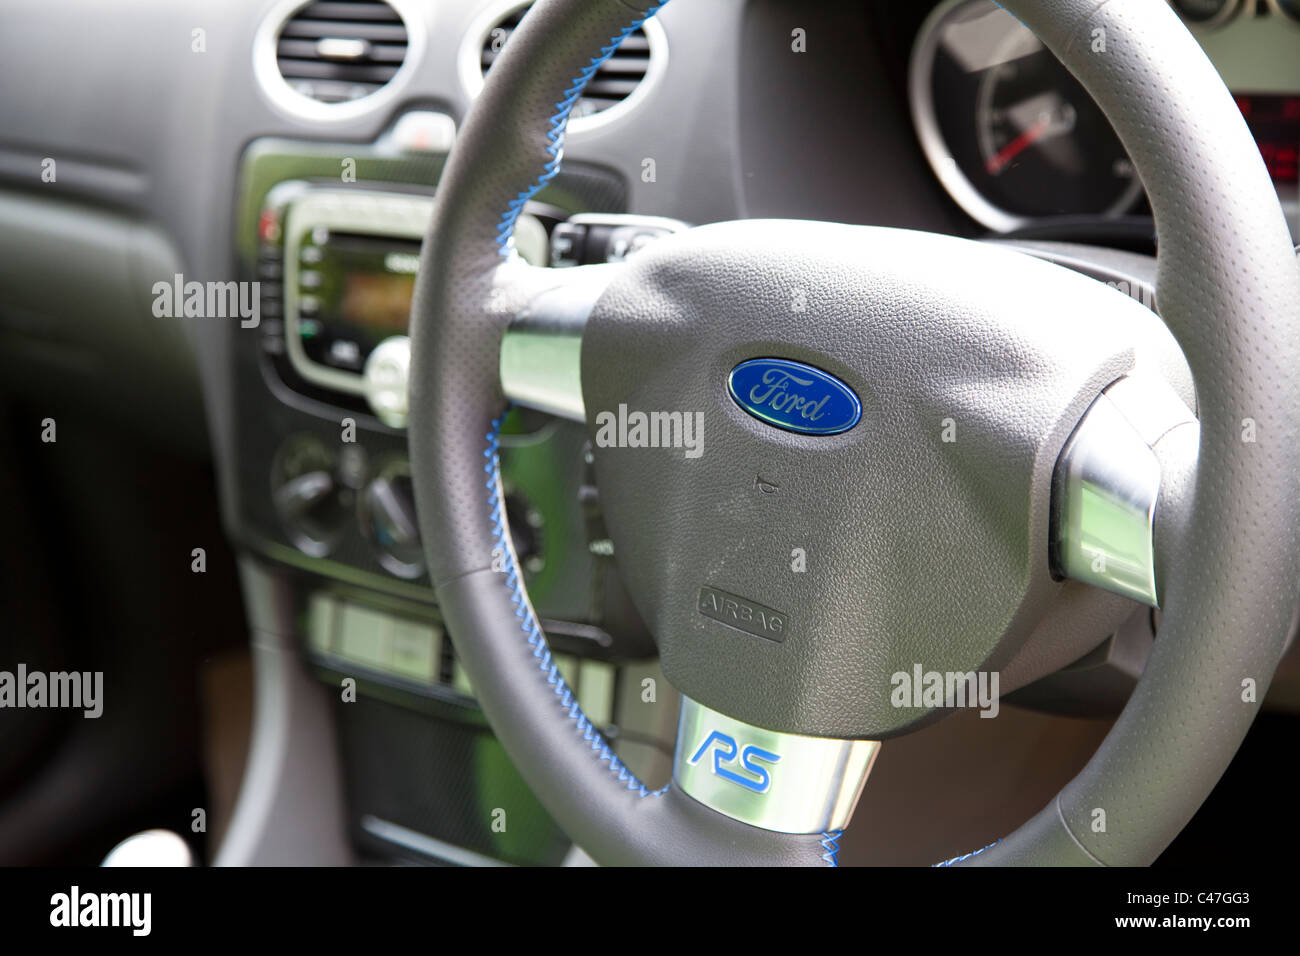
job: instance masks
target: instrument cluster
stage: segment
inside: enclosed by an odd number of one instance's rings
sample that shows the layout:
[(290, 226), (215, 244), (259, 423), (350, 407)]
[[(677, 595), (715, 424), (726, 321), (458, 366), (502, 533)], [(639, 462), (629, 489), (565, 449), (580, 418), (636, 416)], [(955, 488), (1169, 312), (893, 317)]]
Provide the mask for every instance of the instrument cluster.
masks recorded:
[[(909, 94), (914, 124), (923, 149), (940, 183), (966, 213), (992, 232), (1008, 233), (1054, 217), (1111, 218), (1144, 211), (1144, 191), (1132, 162), (1105, 116), (1078, 82), (1024, 25), (991, 0), (945, 0), (926, 18), (914, 42), (910, 61)], [(1300, 0), (1170, 0), (1224, 77), (1254, 133), (1287, 211), (1295, 217), (1300, 141)]]

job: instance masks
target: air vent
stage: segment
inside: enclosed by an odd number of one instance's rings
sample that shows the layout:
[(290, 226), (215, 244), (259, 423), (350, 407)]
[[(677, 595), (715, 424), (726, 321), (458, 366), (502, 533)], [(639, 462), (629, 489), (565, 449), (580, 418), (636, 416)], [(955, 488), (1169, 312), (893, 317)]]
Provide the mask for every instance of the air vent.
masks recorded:
[[(593, 75), (571, 114), (571, 118), (578, 119), (595, 115), (616, 106), (626, 100), (642, 82), (650, 70), (654, 52), (650, 38), (644, 28), (638, 28), (623, 41), (613, 54)], [(525, 5), (497, 21), (487, 32), (482, 42), (480, 52), (480, 72), (485, 76), (507, 41), (531, 6)]]
[(385, 86), (396, 76), (408, 54), (408, 29), (397, 10), (384, 0), (316, 0), (305, 5), (285, 21), (276, 38), (275, 55), (277, 68), (289, 87), (302, 96), (326, 104), (350, 103), (371, 95)]

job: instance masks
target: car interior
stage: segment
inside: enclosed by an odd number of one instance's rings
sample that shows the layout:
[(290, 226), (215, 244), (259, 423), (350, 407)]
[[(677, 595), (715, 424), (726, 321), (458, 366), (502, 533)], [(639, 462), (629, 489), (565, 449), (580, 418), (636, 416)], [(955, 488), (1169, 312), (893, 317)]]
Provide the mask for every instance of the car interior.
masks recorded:
[(0, 16), (0, 618), (0, 862), (8, 866), (625, 866), (1238, 865), (1300, 847), (1300, 828), (1280, 773), (1300, 726), (1300, 34), (1299, 0), (131, 0), (7, 0)]

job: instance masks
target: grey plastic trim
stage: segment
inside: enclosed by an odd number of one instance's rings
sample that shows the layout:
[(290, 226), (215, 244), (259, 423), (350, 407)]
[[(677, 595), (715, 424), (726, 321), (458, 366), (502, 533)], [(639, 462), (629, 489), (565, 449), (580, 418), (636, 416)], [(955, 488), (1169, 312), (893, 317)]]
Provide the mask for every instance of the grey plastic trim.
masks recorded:
[(232, 821), (214, 860), (215, 866), (286, 865), (350, 865), (355, 859), (347, 840), (341, 769), (338, 757), (327, 688), (310, 677), (303, 667), (295, 638), (289, 586), (281, 576), (268, 572), (249, 558), (238, 561), (250, 620), (255, 688), (253, 730), (248, 759)]

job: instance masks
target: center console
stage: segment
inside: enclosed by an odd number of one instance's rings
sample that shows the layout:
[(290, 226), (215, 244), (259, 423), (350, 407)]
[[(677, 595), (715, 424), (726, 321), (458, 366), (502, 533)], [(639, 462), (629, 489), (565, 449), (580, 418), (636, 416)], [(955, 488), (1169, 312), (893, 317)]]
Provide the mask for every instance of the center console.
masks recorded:
[[(405, 334), (419, 256), (445, 154), (399, 138), (409, 119), (371, 145), (261, 139), (248, 146), (241, 164), (236, 236), (240, 279), (257, 289), (259, 313), (230, 330), (236, 469), (231, 533), (248, 554), (246, 573), (277, 594), (275, 623), (328, 705), (319, 716), (332, 723), (349, 845), (363, 859), (456, 863), (557, 863), (571, 850), (568, 842), (525, 786), (484, 721), (441, 619), (423, 557), (405, 437)], [(532, 598), (566, 678), (593, 721), (604, 728), (620, 758), (649, 782), (668, 779), (678, 701), (658, 674), (653, 645), (618, 579), (594, 484), (586, 433), (581, 425), (515, 409), (502, 432), (501, 470), (511, 531)], [(570, 163), (527, 210), (517, 240), (520, 253), (533, 264), (555, 267), (614, 258), (658, 232), (619, 220), (626, 200), (623, 180), (605, 169)]]

